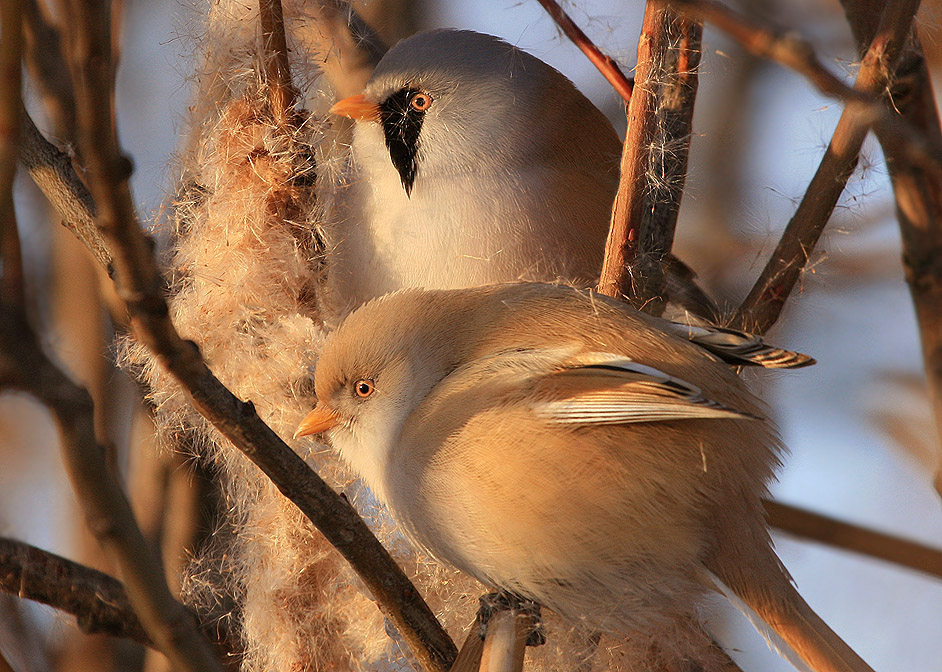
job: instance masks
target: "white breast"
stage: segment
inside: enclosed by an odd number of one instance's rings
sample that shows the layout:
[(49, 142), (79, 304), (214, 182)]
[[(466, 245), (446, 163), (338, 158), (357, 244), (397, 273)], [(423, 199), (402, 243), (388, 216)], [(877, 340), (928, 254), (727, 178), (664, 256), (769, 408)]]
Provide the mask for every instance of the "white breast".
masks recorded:
[(352, 151), (352, 168), (348, 184), (339, 192), (330, 283), (337, 297), (350, 308), (373, 297), (405, 287), (456, 288), (516, 280), (591, 282), (599, 270), (607, 225), (607, 185), (600, 185), (593, 179), (561, 175), (554, 167), (528, 166), (503, 174), (490, 174), (478, 166), (468, 166), (466, 172), (439, 176), (422, 171), (421, 163), (410, 198), (391, 162), (378, 124), (358, 124)]

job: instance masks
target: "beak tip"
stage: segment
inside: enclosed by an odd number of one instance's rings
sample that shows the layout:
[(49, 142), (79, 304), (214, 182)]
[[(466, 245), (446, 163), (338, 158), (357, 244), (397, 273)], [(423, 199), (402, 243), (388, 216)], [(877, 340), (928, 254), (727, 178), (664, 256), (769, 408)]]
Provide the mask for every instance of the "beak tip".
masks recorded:
[(293, 435), (293, 439), (325, 432), (332, 428), (338, 423), (339, 417), (336, 412), (319, 404), (309, 413), (304, 417), (296, 429)]
[(353, 119), (357, 121), (378, 121), (380, 116), (379, 105), (368, 100), (364, 94), (359, 94), (341, 100), (335, 103), (328, 111), (332, 114)]

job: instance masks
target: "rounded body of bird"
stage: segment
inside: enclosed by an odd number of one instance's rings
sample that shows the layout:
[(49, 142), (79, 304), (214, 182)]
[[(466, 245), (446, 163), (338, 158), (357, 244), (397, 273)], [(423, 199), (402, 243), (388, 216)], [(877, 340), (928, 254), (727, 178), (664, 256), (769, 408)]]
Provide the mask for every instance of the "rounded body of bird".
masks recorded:
[(370, 303), (352, 314), (327, 342), (317, 369), (317, 397), (346, 417), (344, 385), (365, 378), (375, 384), (374, 399), (356, 402), (351, 422), (330, 432), (333, 443), (383, 501), (406, 532), (432, 555), (467, 572), (489, 586), (512, 591), (598, 629), (636, 632), (693, 616), (706, 587), (704, 563), (714, 555), (730, 553), (721, 546), (744, 536), (756, 543), (743, 557), (772, 556), (759, 501), (777, 463), (779, 444), (757, 401), (728, 367), (712, 355), (661, 327), (663, 322), (604, 297), (550, 285), (516, 284), (449, 292), (403, 291)]

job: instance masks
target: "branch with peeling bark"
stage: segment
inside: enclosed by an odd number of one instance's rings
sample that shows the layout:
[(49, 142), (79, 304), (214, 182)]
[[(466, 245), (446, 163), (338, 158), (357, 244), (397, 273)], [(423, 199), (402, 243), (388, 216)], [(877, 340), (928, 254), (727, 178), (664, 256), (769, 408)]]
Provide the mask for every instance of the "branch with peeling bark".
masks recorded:
[(700, 55), (701, 25), (679, 16), (659, 2), (651, 1), (647, 3), (639, 44), (635, 88), (627, 109), (628, 123), (621, 164), (621, 178), (615, 200), (599, 285), (599, 292), (616, 297), (625, 296), (637, 307), (659, 315), (663, 309), (665, 284), (664, 261), (670, 254), (685, 178)]

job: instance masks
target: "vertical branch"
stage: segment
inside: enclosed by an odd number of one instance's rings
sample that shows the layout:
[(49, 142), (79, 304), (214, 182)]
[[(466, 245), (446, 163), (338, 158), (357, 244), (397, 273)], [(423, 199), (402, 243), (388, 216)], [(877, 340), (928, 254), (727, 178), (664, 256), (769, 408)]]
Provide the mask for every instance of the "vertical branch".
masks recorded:
[(262, 31), (262, 64), (264, 76), (268, 87), (272, 113), (277, 123), (284, 123), (289, 117), (297, 96), (297, 91), (293, 85), (290, 70), (282, 4), (280, 0), (259, 0), (260, 20)]
[(627, 127), (620, 167), (620, 181), (613, 208), (598, 289), (600, 293), (615, 297), (629, 297), (633, 295), (629, 267), (636, 257), (647, 167), (648, 148), (656, 128), (656, 109), (654, 67), (654, 53), (664, 33), (664, 13), (657, 0), (648, 0), (646, 7), (639, 41), (634, 90), (627, 106)]
[[(926, 171), (911, 161), (903, 149), (889, 138), (880, 126), (875, 129), (885, 156), (896, 200), (896, 211), (903, 244), (903, 264), (919, 326), (923, 357), (930, 397), (937, 428), (938, 470), (935, 477), (935, 488), (942, 496), (942, 175), (937, 171)], [(906, 44), (896, 70), (896, 77), (890, 84), (887, 104), (906, 121), (934, 142), (942, 142), (939, 114), (935, 104), (930, 78), (922, 48), (914, 33)], [(845, 11), (860, 49), (873, 39), (877, 29), (872, 18), (879, 3), (869, 0), (843, 0)]]
[[(657, 0), (648, 0), (639, 43), (635, 87), (627, 108), (628, 126), (621, 162), (621, 179), (613, 210), (599, 287), (599, 292), (612, 296), (625, 296), (636, 306), (657, 313), (662, 309), (665, 279), (662, 263), (669, 253), (685, 179), (692, 116), (697, 84), (696, 70), (700, 57), (701, 24), (680, 16)], [(632, 267), (636, 259), (639, 263), (637, 276), (633, 277)]]
[(646, 195), (639, 231), (638, 256), (634, 279), (633, 303), (651, 313), (660, 314), (665, 303), (666, 288), (665, 261), (670, 255), (685, 183), (690, 144), (694, 106), (698, 85), (698, 70), (701, 54), (702, 24), (675, 14), (667, 22), (666, 45), (658, 54), (663, 60), (658, 63), (659, 85), (656, 110), (658, 121), (649, 159), (648, 176), (649, 191)]
[(0, 0), (0, 257), (2, 264), (0, 279), (0, 300), (8, 304), (22, 306), (24, 301), (23, 268), (13, 200), (13, 185), (17, 164), (21, 102), (21, 60), (23, 48), (21, 3), (17, 0)]
[(75, 113), (71, 82), (62, 52), (59, 32), (47, 17), (37, 0), (27, 0), (23, 3), (24, 17), (25, 63), (48, 118), (59, 137), (71, 142), (75, 136)]

